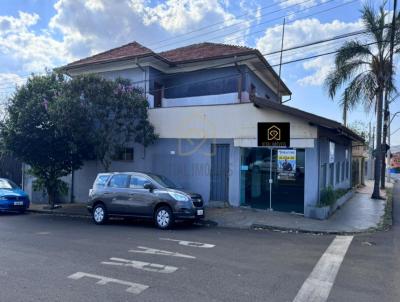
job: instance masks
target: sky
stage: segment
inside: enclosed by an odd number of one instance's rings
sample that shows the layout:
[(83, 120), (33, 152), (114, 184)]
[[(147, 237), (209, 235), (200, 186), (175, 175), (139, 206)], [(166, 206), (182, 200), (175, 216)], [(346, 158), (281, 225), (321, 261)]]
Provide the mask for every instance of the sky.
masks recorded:
[[(280, 49), (283, 17), (286, 21), (284, 44), (284, 49), (362, 29), (360, 10), (365, 3), (381, 4), (380, 0), (169, 0), (162, 1), (148, 0), (0, 0), (0, 100), (6, 99), (18, 85), (22, 84), (31, 73), (42, 73), (47, 69), (61, 66), (69, 62), (115, 47), (134, 41), (141, 43), (157, 52), (204, 41), (241, 45), (259, 49), (273, 67), (279, 63), (279, 54), (267, 55)], [(338, 121), (342, 121), (342, 110), (338, 104), (340, 93), (334, 100), (330, 99), (324, 86), (325, 77), (332, 68), (334, 55), (329, 55), (282, 65), (282, 78), (293, 93), (288, 105)], [(347, 40), (343, 39), (283, 53), (282, 62), (287, 62), (336, 50)], [(367, 132), (369, 122), (374, 123), (374, 112), (361, 106), (352, 110), (349, 114), (349, 124), (363, 120)], [(400, 130), (391, 136), (392, 145), (400, 145)], [(392, 133), (400, 127), (400, 113), (392, 122)], [(391, 112), (400, 111), (400, 98), (392, 104)], [(386, 10), (391, 12), (393, 0), (386, 2)], [(356, 39), (367, 41), (362, 35), (346, 39)], [(396, 84), (400, 84), (396, 77)]]

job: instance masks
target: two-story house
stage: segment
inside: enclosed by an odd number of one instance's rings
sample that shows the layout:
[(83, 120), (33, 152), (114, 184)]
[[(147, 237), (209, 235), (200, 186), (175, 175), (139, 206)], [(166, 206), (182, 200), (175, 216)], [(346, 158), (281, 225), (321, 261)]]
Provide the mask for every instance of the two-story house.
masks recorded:
[[(147, 148), (127, 142), (125, 151), (111, 166), (112, 171), (124, 171), (141, 170), (165, 175), (181, 186), (201, 194), (209, 205), (225, 203), (235, 206), (248, 206), (258, 208), (303, 213), (308, 216), (308, 206), (315, 206), (319, 199), (320, 189), (329, 186), (346, 188), (351, 186), (350, 171), (352, 140), (360, 140), (358, 136), (340, 123), (281, 104), (282, 96), (290, 96), (291, 92), (258, 50), (245, 47), (211, 43), (201, 43), (157, 53), (134, 42), (69, 64), (62, 68), (70, 76), (88, 73), (96, 73), (110, 79), (118, 77), (128, 78), (145, 92), (150, 106), (149, 117), (160, 137), (155, 144)], [(259, 147), (258, 138), (259, 124), (266, 123), (288, 123), (290, 131), (290, 145), (277, 148)], [(71, 184), (74, 200), (84, 202), (97, 173), (102, 171), (101, 164), (88, 161), (81, 170), (75, 172)]]

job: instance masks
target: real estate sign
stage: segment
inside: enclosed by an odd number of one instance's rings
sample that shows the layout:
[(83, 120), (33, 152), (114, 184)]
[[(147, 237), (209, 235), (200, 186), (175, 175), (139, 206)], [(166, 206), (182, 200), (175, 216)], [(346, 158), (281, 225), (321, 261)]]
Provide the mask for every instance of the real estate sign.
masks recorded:
[(296, 170), (296, 150), (290, 149), (278, 149), (277, 152), (277, 171), (278, 173), (277, 178), (280, 180), (295, 180)]

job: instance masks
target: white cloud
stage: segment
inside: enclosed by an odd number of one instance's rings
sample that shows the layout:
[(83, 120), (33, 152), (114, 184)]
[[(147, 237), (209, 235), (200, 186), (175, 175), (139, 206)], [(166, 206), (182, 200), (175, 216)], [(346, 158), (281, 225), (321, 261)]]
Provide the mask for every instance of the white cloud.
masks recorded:
[(15, 90), (16, 86), (19, 86), (25, 83), (26, 79), (14, 73), (0, 73), (0, 121), (4, 116), (4, 111), (5, 105), (6, 105), (9, 98)]
[[(220, 27), (240, 21), (226, 9), (228, 3), (217, 0), (170, 0), (152, 5), (150, 1), (144, 0), (122, 0), (118, 1), (108, 0), (91, 0), (89, 6), (87, 0), (58, 0), (54, 6), (56, 13), (51, 20), (49, 25), (53, 32), (61, 32), (66, 49), (75, 57), (82, 57), (118, 46), (135, 40), (157, 51), (161, 49), (157, 42), (190, 31), (215, 23), (220, 22)], [(209, 36), (203, 36), (180, 43), (167, 46), (171, 48), (208, 39), (213, 36)], [(190, 35), (189, 37), (199, 35), (203, 32)], [(183, 38), (175, 40), (179, 42)]]
[[(344, 22), (336, 20), (331, 22), (323, 23), (319, 20), (315, 18), (302, 19), (286, 25), (285, 30), (284, 48), (289, 48), (311, 42), (316, 41), (359, 30), (363, 27), (360, 19), (354, 22)], [(308, 74), (302, 79), (297, 80), (302, 85), (321, 85), (327, 74), (332, 62), (328, 57), (322, 57), (321, 59), (303, 62), (303, 68)], [(331, 41), (324, 44), (312, 46), (291, 51), (284, 52), (283, 57), (283, 62), (288, 61), (318, 54), (337, 49), (344, 40)], [(274, 27), (268, 28), (263, 36), (257, 40), (256, 44), (258, 49), (264, 54), (276, 51), (280, 49), (282, 31), (282, 27), (278, 25)], [(279, 54), (267, 56), (272, 65), (278, 62)]]
[(52, 67), (68, 59), (69, 57), (64, 48), (61, 42), (57, 41), (44, 31), (38, 34), (31, 29), (38, 21), (40, 17), (36, 14), (32, 14), (20, 12), (18, 17), (6, 16), (0, 16), (0, 58), (6, 58), (3, 63), (3, 66), (8, 64), (20, 72), (33, 72), (42, 71), (46, 67)]
[[(39, 14), (20, 12), (15, 16), (0, 16), (0, 60), (2, 64), (2, 80), (7, 74), (10, 84), (15, 84), (17, 79), (9, 76), (10, 72), (26, 75), (32, 72), (41, 72), (45, 69), (60, 66), (77, 59), (127, 43), (135, 40), (158, 51), (163, 49), (155, 42), (171, 38), (175, 35), (194, 30), (211, 24), (220, 23), (212, 29), (218, 29), (224, 26), (241, 22), (240, 25), (232, 27), (229, 31), (235, 33), (225, 37), (221, 37), (220, 41), (225, 39), (232, 43), (244, 44), (243, 35), (238, 35), (237, 29), (242, 29), (249, 25), (248, 20), (236, 18), (232, 13), (228, 12), (229, 1), (223, 0), (167, 0), (166, 2), (153, 4), (147, 0), (58, 0), (54, 6), (56, 13), (50, 20), (47, 28), (40, 30), (36, 28), (40, 19)], [(214, 35), (195, 37), (197, 38), (179, 43), (184, 37), (172, 41), (178, 42), (166, 48), (171, 48), (206, 40), (216, 35), (220, 36), (228, 31), (218, 31)], [(190, 35), (192, 36), (201, 35), (204, 31)]]
[(20, 75), (13, 73), (0, 73), (0, 83), (9, 83), (11, 82), (16, 84), (17, 85), (21, 85), (25, 83), (26, 79), (26, 78), (20, 76)]
[(324, 2), (326, 1), (310, 0), (275, 0), (275, 2), (278, 2), (281, 7), (284, 8), (291, 7), (295, 5), (298, 5), (298, 7), (303, 8), (307, 8), (315, 5), (320, 2)]
[(307, 61), (303, 63), (303, 68), (307, 71), (314, 71), (314, 73), (303, 78), (297, 80), (298, 83), (303, 86), (319, 86), (323, 84), (326, 77), (331, 70), (333, 66), (333, 62), (332, 58), (323, 57), (319, 57), (314, 59)]

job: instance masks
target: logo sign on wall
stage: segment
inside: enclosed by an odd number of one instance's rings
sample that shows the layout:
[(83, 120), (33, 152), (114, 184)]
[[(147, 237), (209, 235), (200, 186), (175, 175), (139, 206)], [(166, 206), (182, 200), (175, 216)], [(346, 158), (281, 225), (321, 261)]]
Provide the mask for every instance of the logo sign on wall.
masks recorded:
[(290, 147), (290, 123), (258, 123), (258, 146), (263, 147)]

